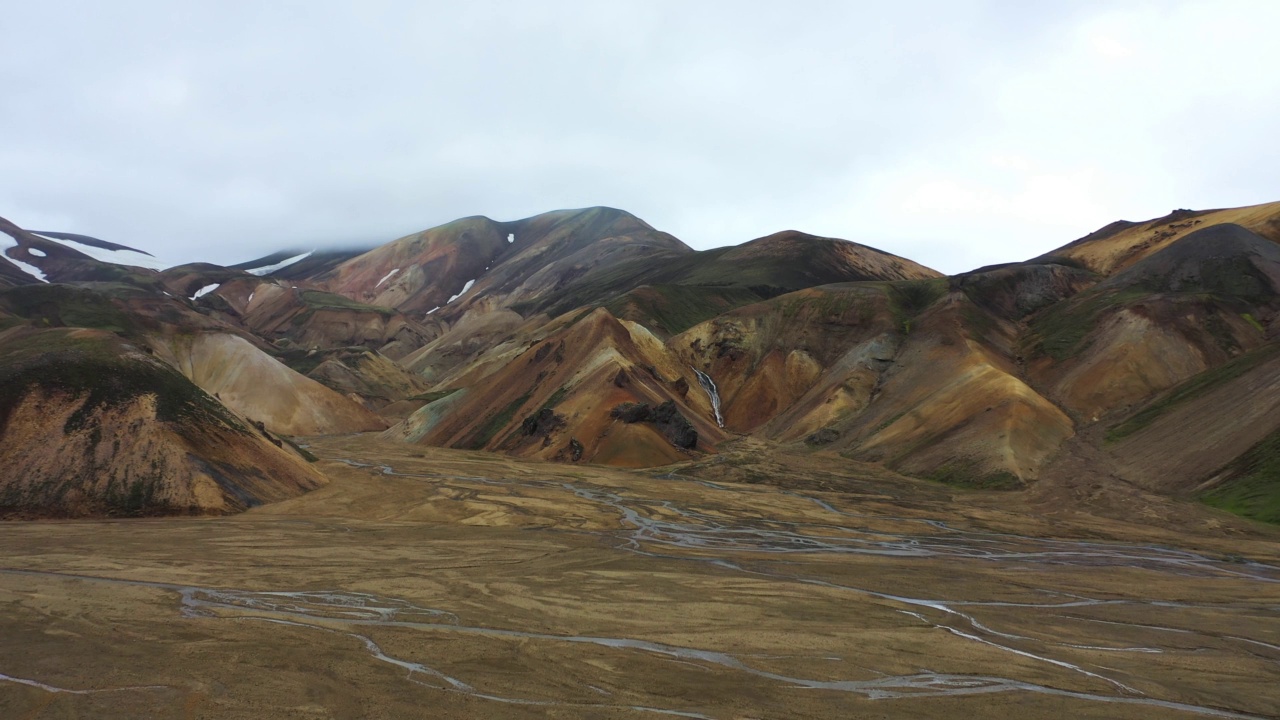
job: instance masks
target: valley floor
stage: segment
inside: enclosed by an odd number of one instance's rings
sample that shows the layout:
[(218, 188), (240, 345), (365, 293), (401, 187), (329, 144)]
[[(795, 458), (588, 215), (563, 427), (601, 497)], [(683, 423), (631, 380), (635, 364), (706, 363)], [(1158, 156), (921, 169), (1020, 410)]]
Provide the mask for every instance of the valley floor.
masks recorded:
[(1200, 531), (1218, 516), (1205, 509), (1199, 525), (1144, 516), (1142, 525), (1083, 513), (1060, 514), (1021, 494), (962, 493), (829, 459), (780, 457), (758, 448), (682, 467), (643, 472), (534, 463), (351, 436), (310, 441), (332, 483), (303, 497), (224, 518), (0, 523), (0, 718), (374, 718), (445, 717), (736, 718), (1280, 718), (1280, 542), (1272, 530), (1230, 521), (1219, 533)]

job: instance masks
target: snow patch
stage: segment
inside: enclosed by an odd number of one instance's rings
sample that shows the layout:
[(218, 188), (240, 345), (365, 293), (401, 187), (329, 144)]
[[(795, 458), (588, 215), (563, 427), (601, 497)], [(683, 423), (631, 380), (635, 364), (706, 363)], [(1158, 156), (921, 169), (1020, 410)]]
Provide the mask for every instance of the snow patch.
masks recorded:
[(375, 286), (375, 288), (379, 287), (393, 276), (401, 270), (397, 268), (392, 270), (382, 277)]
[(428, 311), (426, 314), (429, 315), (441, 309), (440, 306), (438, 306)]
[(463, 295), (472, 287), (475, 282), (475, 278), (471, 280), (467, 281), (461, 291), (457, 294), (452, 296), (446, 301), (446, 305), (450, 303)]
[(26, 273), (43, 282), (49, 282), (43, 271), (35, 266), (13, 258), (8, 256), (8, 250), (19, 247), (18, 243), (11, 238), (7, 234), (0, 233), (0, 253), (4, 254), (5, 258)]
[(47, 257), (46, 253), (36, 248), (28, 248), (28, 252), (32, 255), (39, 257)]
[(258, 268), (248, 270), (249, 273), (259, 276), (263, 276), (279, 270), (296, 263), (310, 256), (314, 251), (308, 251), (308, 252), (289, 258), (274, 264)]
[(510, 245), (510, 243), (514, 243), (515, 239), (515, 237), (513, 233), (509, 233), (507, 237), (507, 241)]
[(246, 307), (250, 304), (251, 304), (256, 294), (256, 290), (255, 292), (251, 292), (251, 293), (246, 302)]
[(49, 283), (47, 277), (41, 269), (28, 263), (6, 256), (8, 260), (26, 273), (34, 277), (42, 282)]
[(216, 284), (208, 285), (196, 291), (191, 297), (193, 301), (220, 287), (220, 283), (214, 283)]
[(73, 241), (32, 233), (38, 236), (77, 251), (98, 261), (113, 264), (140, 267), (158, 271), (163, 270), (170, 265), (152, 256), (132, 250), (111, 250), (92, 246)]

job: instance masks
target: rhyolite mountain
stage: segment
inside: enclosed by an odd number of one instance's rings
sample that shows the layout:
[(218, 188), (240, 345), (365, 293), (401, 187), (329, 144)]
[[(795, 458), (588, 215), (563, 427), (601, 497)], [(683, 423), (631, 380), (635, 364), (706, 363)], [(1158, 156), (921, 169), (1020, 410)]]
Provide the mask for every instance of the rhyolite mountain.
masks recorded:
[[(743, 440), (819, 454), (836, 454), (959, 487), (1031, 491), (1055, 499), (1120, 485), (1207, 502), (1260, 520), (1280, 521), (1280, 206), (1276, 204), (1202, 212), (1181, 210), (1148, 222), (1116, 222), (1041, 257), (950, 276), (861, 244), (786, 230), (726, 248), (698, 251), (624, 211), (608, 208), (557, 211), (507, 223), (471, 216), (364, 250), (282, 250), (232, 268), (196, 263), (159, 270), (129, 247), (57, 232), (31, 232), (0, 220), (9, 241), (0, 251), (0, 350), (8, 348), (3, 421), (6, 461), (37, 467), (46, 484), (0, 479), (1, 511), (22, 514), (226, 512), (304, 491), (317, 482), (286, 437), (378, 431), (390, 439), (564, 462), (649, 467), (702, 458)], [(68, 359), (135, 367), (138, 380), (122, 390), (81, 371), (75, 383), (39, 373)], [(150, 446), (108, 444), (102, 439), (119, 416), (157, 428)], [(37, 432), (74, 452), (18, 454), (9, 438), (31, 438)], [(109, 483), (77, 481), (89, 467), (103, 468)], [(29, 411), (39, 402), (62, 408), (49, 420)], [(163, 471), (141, 472), (152, 451)], [(84, 417), (105, 429), (86, 436)]]

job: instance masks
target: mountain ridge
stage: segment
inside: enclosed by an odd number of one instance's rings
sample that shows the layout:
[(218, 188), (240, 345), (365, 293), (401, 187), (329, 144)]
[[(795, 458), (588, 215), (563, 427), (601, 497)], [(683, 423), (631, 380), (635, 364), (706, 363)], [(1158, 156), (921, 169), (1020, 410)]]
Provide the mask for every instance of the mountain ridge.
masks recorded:
[[(1265, 474), (1280, 424), (1267, 414), (1229, 412), (1247, 388), (1270, 393), (1271, 352), (1280, 305), (1280, 202), (1242, 208), (1176, 212), (1145, 222), (1117, 221), (1040, 257), (945, 276), (919, 263), (859, 243), (786, 229), (729, 247), (698, 251), (625, 211), (604, 207), (558, 210), (506, 223), (472, 215), (362, 251), (277, 253), (233, 268), (194, 262), (162, 271), (108, 264), (8, 225), (2, 227), (17, 243), (4, 254), (49, 276), (0, 291), (2, 326), (91, 327), (135, 344), (201, 386), (233, 416), (252, 419), (273, 436), (382, 431), (386, 438), (569, 463), (585, 462), (637, 467), (699, 461), (747, 438), (821, 456), (840, 456), (961, 488), (1041, 491), (1073, 482), (1054, 469), (1078, 456), (1101, 473), (1184, 499), (1201, 499), (1265, 519), (1280, 500), (1280, 481)], [(1217, 432), (1240, 440), (1187, 456), (1189, 407), (1218, 424)], [(1184, 458), (1174, 481), (1154, 476), (1138, 458)]]

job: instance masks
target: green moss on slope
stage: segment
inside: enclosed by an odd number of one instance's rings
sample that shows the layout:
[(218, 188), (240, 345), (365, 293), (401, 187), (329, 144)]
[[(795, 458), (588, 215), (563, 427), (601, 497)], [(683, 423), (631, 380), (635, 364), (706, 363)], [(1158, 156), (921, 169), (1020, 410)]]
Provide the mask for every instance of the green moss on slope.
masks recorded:
[(926, 479), (957, 487), (984, 490), (1017, 490), (1022, 488), (1023, 484), (1014, 474), (1005, 471), (991, 472), (982, 472), (975, 461), (957, 460), (946, 464), (925, 475)]
[(483, 449), (493, 437), (511, 422), (519, 410), (529, 399), (533, 393), (529, 392), (519, 397), (499, 412), (490, 417), (473, 435), (460, 445), (463, 449), (478, 450)]
[(616, 317), (628, 317), (629, 305), (639, 311), (641, 324), (671, 335), (677, 334), (691, 327), (730, 310), (762, 300), (766, 296), (749, 288), (737, 287), (713, 287), (670, 285), (654, 285), (616, 298), (603, 306)]
[(50, 327), (79, 327), (100, 329), (120, 333), (132, 330), (135, 324), (132, 319), (112, 302), (111, 292), (138, 293), (136, 289), (124, 287), (108, 287), (101, 290), (57, 284), (40, 284), (0, 292), (0, 305), (14, 314), (30, 320), (37, 326)]
[(303, 290), (302, 295), (303, 301), (312, 309), (333, 309), (375, 313), (386, 316), (394, 315), (397, 311), (391, 308), (360, 303), (344, 296), (332, 293), (314, 290)]
[(1038, 354), (1047, 355), (1057, 361), (1062, 361), (1074, 356), (1089, 333), (1097, 327), (1098, 320), (1106, 311), (1122, 307), (1148, 295), (1147, 291), (1137, 288), (1128, 288), (1119, 291), (1109, 290), (1090, 291), (1070, 301), (1053, 305), (1033, 317), (1030, 323), (1033, 341), (1033, 350)]
[(1236, 514), (1265, 522), (1280, 524), (1280, 429), (1268, 436), (1231, 464), (1226, 471), (1230, 479), (1202, 494), (1200, 499), (1207, 504)]
[(449, 396), (458, 391), (459, 388), (450, 388), (452, 389), (430, 391), (413, 396), (407, 399), (413, 401), (422, 401), (429, 404)]
[(1159, 397), (1138, 412), (1109, 430), (1107, 434), (1107, 441), (1118, 441), (1147, 427), (1165, 413), (1182, 404), (1194, 399), (1235, 379), (1277, 355), (1280, 350), (1280, 345), (1270, 344), (1239, 357), (1221, 366), (1198, 374)]
[(157, 419), (172, 422), (212, 418), (243, 432), (249, 431), (215, 400), (175, 370), (149, 359), (128, 356), (127, 349), (108, 337), (74, 338), (65, 331), (48, 331), (22, 336), (0, 351), (0, 428), (4, 425), (15, 407), (33, 389), (58, 390), (86, 397), (82, 406), (67, 421), (63, 431), (70, 433), (85, 427), (97, 409), (129, 402), (143, 395), (155, 395)]
[(922, 280), (901, 281), (890, 283), (888, 293), (895, 322), (904, 333), (909, 333), (912, 320), (931, 306), (946, 294), (949, 282), (948, 278), (934, 278)]

